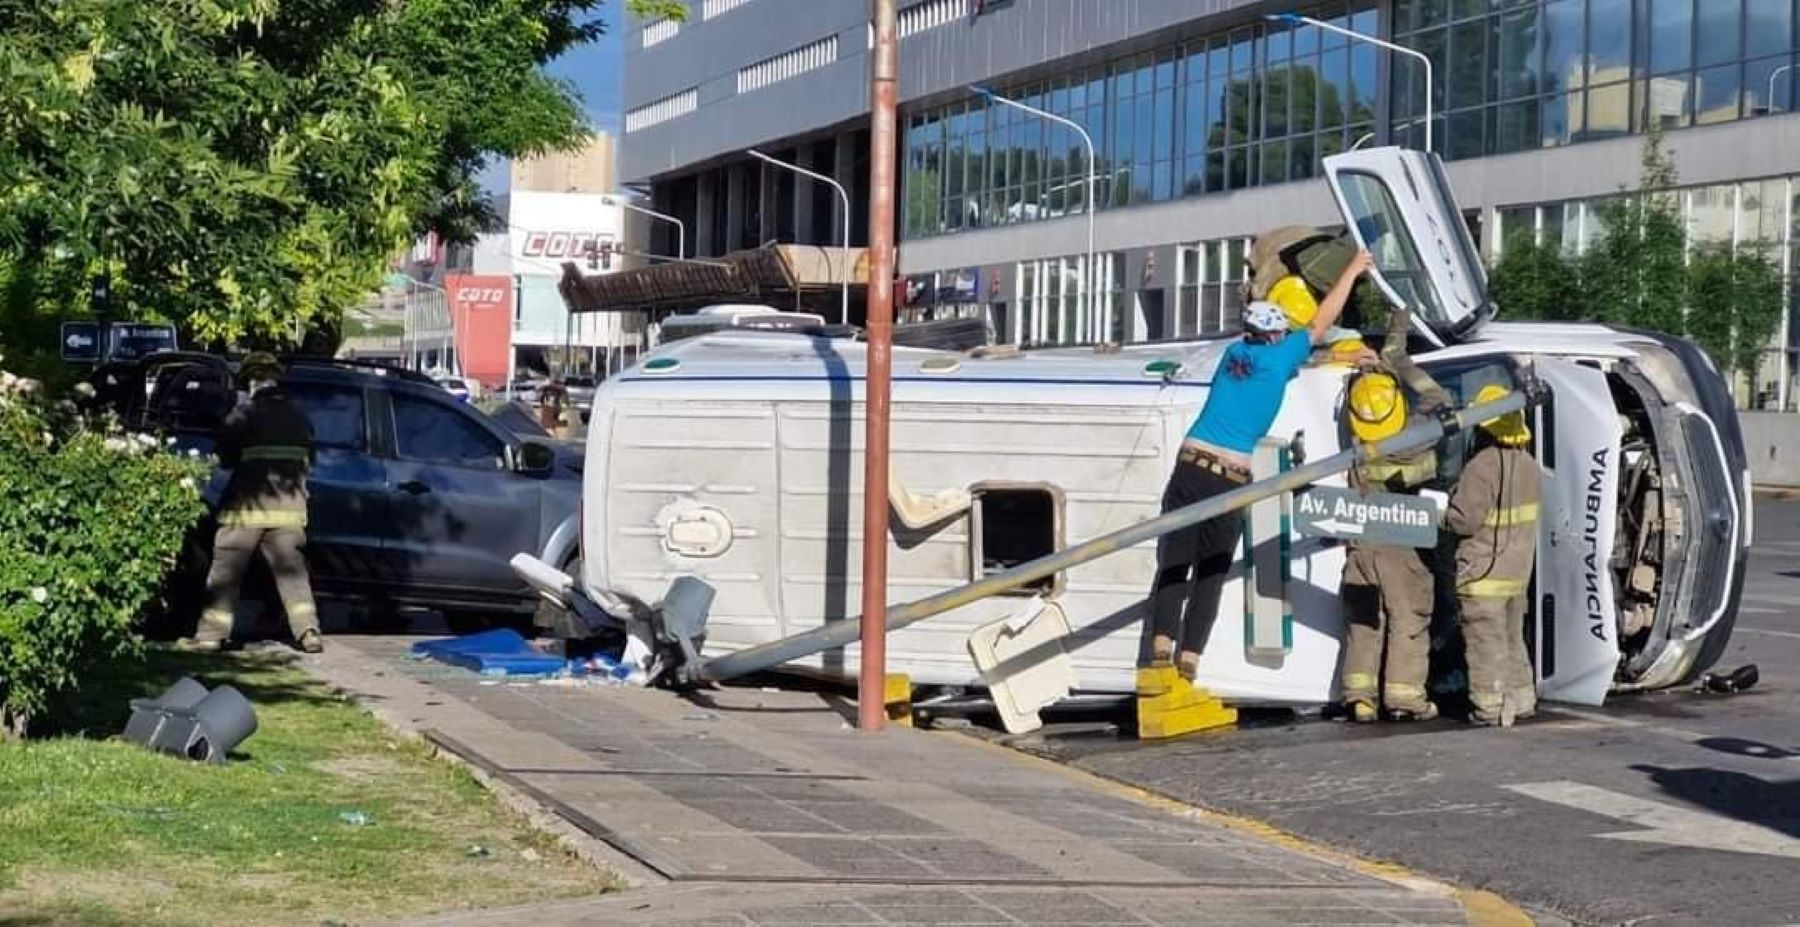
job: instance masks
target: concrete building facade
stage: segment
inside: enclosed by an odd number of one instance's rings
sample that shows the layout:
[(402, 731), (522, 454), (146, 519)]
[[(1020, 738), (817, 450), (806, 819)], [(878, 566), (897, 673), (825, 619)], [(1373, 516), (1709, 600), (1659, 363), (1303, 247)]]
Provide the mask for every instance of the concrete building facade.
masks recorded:
[(615, 138), (608, 132), (597, 132), (578, 150), (567, 152), (551, 152), (532, 158), (513, 161), (510, 166), (510, 190), (555, 193), (578, 193), (607, 194), (616, 190), (615, 155)]
[[(1793, 281), (1800, 193), (1800, 117), (1793, 116), (1800, 15), (1793, 0), (901, 0), (900, 269), (920, 304), (986, 313), (1001, 340), (1027, 344), (1182, 337), (1234, 328), (1248, 236), (1279, 224), (1340, 222), (1319, 170), (1321, 158), (1357, 145), (1423, 145), (1427, 91), (1424, 69), (1408, 58), (1304, 24), (1270, 21), (1270, 14), (1297, 13), (1417, 50), (1431, 59), (1432, 134), (1469, 221), (1490, 258), (1519, 231), (1579, 251), (1597, 233), (1596, 202), (1636, 183), (1643, 132), (1660, 127), (1679, 166), (1690, 244), (1762, 248)], [(771, 240), (834, 244), (846, 218), (831, 189), (747, 157), (749, 148), (834, 177), (850, 191), (852, 243), (867, 239), (869, 26), (867, 3), (808, 0), (695, 0), (687, 22), (632, 23), (625, 39), (625, 130), (618, 153), (621, 179), (650, 183), (654, 207), (686, 221), (694, 253), (709, 256)], [(982, 97), (980, 87), (1081, 124), (1093, 148), (1069, 128)], [(1752, 393), (1772, 396), (1790, 374), (1774, 345)], [(1094, 256), (1088, 265), (1088, 209), (1096, 207)], [(1793, 348), (1795, 326), (1784, 320), (1780, 344)], [(1087, 313), (1089, 287), (1099, 289), (1098, 312)]]

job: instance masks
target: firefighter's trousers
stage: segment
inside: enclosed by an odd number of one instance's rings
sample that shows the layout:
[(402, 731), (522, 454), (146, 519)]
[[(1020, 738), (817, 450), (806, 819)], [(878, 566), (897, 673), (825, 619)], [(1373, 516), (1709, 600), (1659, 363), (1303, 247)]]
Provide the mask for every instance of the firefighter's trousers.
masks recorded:
[(1530, 715), (1535, 709), (1536, 697), (1534, 676), (1524, 639), (1525, 597), (1478, 597), (1465, 594), (1460, 597), (1461, 620), (1466, 648), (1471, 702), (1475, 719), (1489, 722), (1501, 720), (1506, 708), (1510, 707), (1514, 716)]
[(221, 641), (229, 639), (232, 632), (233, 614), (245, 576), (256, 553), (260, 550), (270, 568), (293, 634), (296, 640), (307, 630), (317, 631), (317, 614), (303, 552), (306, 532), (300, 527), (266, 527), (221, 525), (215, 536), (211, 566), (207, 581), (207, 602), (195, 639), (202, 641)]
[(1426, 684), (1429, 669), (1430, 627), (1434, 601), (1434, 577), (1425, 551), (1407, 547), (1356, 545), (1349, 552), (1341, 591), (1347, 626), (1343, 655), (1341, 696), (1344, 702), (1365, 701), (1399, 711), (1422, 711), (1427, 707)]

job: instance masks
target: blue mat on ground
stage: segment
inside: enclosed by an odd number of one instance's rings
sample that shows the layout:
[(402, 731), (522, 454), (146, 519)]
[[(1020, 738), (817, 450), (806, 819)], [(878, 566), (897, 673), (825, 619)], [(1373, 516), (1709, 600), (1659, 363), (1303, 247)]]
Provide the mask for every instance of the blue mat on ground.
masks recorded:
[(414, 644), (410, 650), (415, 657), (434, 659), (489, 675), (528, 676), (552, 675), (565, 666), (563, 658), (546, 654), (530, 645), (518, 632), (510, 629), (498, 629), (460, 637), (422, 641)]

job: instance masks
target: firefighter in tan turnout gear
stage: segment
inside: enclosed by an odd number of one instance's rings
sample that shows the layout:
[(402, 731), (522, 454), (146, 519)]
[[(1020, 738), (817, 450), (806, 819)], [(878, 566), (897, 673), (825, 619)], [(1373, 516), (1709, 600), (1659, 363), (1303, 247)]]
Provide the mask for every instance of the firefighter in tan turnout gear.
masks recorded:
[[(1541, 494), (1541, 471), (1529, 452), (1530, 434), (1521, 411), (1481, 423), (1476, 433), (1476, 450), (1464, 468), (1449, 503), (1443, 524), (1461, 539), (1457, 549), (1457, 589), (1467, 656), (1472, 722), (1510, 726), (1514, 720), (1534, 714), (1536, 701), (1534, 676), (1523, 638), (1527, 590), (1534, 564)], [(1509, 394), (1507, 388), (1491, 383), (1477, 392), (1476, 404), (1494, 401)]]
[(245, 575), (258, 550), (269, 564), (297, 647), (310, 654), (322, 651), (315, 606), (303, 552), (307, 514), (306, 482), (312, 459), (312, 430), (306, 415), (276, 385), (282, 369), (272, 356), (253, 352), (240, 365), (239, 377), (251, 398), (230, 415), (219, 432), (214, 454), (233, 473), (222, 497), (206, 593), (207, 600), (193, 644), (197, 649), (218, 649), (231, 638), (234, 611)]
[[(1373, 722), (1382, 714), (1395, 721), (1428, 720), (1437, 716), (1437, 706), (1426, 698), (1434, 595), (1433, 551), (1409, 547), (1351, 543), (1341, 586), (1347, 627), (1343, 650), (1341, 700), (1347, 717), (1358, 722)], [(1353, 437), (1366, 444), (1389, 438), (1420, 417), (1449, 406), (1449, 395), (1407, 357), (1404, 341), (1411, 322), (1404, 310), (1392, 313), (1380, 364), (1366, 367), (1352, 379), (1348, 392), (1347, 416)], [(1407, 455), (1379, 458), (1351, 471), (1350, 485), (1359, 491), (1416, 494), (1438, 478), (1436, 448), (1429, 447)], [(1416, 414), (1410, 415), (1402, 379), (1419, 394)]]

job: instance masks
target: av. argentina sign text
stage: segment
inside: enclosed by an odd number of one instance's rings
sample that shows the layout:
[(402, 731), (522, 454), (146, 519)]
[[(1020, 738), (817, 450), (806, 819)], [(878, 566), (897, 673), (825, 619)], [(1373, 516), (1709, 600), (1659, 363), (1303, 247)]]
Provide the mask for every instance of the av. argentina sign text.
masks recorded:
[(1296, 529), (1302, 534), (1383, 545), (1429, 548), (1437, 545), (1437, 507), (1429, 500), (1418, 496), (1386, 493), (1363, 493), (1338, 487), (1314, 486), (1295, 495), (1293, 514)]

